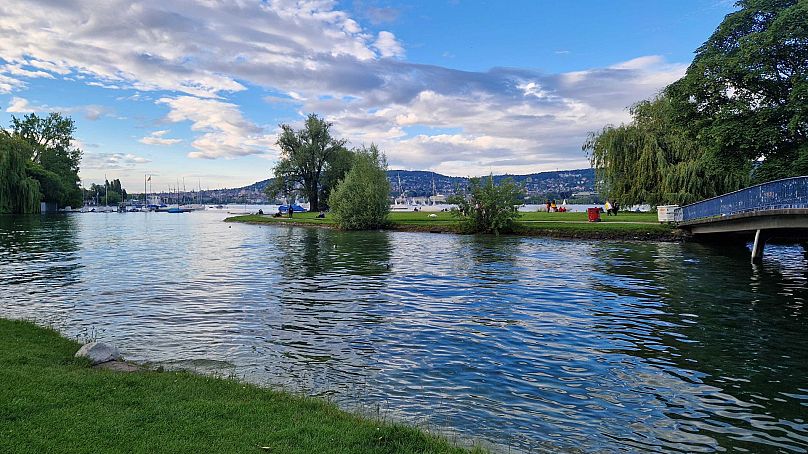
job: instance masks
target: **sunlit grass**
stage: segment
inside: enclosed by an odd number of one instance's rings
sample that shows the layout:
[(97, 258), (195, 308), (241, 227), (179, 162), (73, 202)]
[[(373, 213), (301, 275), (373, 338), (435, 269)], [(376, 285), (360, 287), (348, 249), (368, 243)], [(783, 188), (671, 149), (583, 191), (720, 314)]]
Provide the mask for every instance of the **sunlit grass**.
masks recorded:
[[(643, 233), (655, 235), (663, 235), (672, 231), (671, 226), (658, 224), (656, 213), (642, 213), (622, 212), (616, 216), (607, 216), (601, 213), (601, 222), (593, 223), (588, 221), (587, 213), (575, 212), (560, 213), (534, 212), (521, 212), (517, 232), (523, 234), (551, 232), (559, 234), (568, 233), (582, 233), (601, 232), (618, 235), (622, 232), (628, 235)], [(390, 212), (388, 219), (392, 229), (405, 229), (409, 227), (426, 230), (431, 227), (454, 230), (457, 225), (457, 219), (449, 212), (434, 212), (420, 211), (418, 212)], [(322, 225), (333, 226), (334, 222), (327, 214), (325, 219), (317, 218), (318, 213), (296, 213), (291, 219), (287, 217), (276, 218), (269, 215), (257, 215), (237, 216), (225, 219), (229, 222), (265, 223), (291, 223), (309, 225)]]
[(30, 323), (0, 319), (0, 453), (23, 452), (134, 452), (243, 453), (248, 452), (301, 453), (337, 453), (464, 452), (445, 440), (406, 426), (379, 422), (342, 411), (325, 401), (265, 389), (239, 382), (178, 372), (146, 372), (122, 373), (90, 368), (86, 362), (72, 358), (79, 344)]

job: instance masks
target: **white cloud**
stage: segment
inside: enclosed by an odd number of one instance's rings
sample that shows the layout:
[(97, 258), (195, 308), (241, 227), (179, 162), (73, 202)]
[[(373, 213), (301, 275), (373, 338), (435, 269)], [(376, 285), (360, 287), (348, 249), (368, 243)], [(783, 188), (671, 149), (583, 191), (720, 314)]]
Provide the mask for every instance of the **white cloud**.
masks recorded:
[(23, 98), (17, 97), (12, 97), (7, 108), (6, 107), (6, 112), (11, 113), (29, 113), (33, 111), (42, 110), (30, 106), (29, 101)]
[[(94, 77), (92, 84), (114, 88), (176, 91), (200, 97), (217, 97), (223, 92), (240, 91), (246, 89), (237, 79), (255, 77), (254, 71), (268, 69), (263, 78), (281, 82), (301, 68), (318, 68), (323, 59), (373, 60), (379, 56), (400, 55), (401, 49), (392, 33), (382, 31), (376, 40), (343, 11), (334, 10), (334, 2), (317, 0), (306, 1), (276, 0), (249, 2), (228, 1), (216, 2), (184, 0), (168, 2), (153, 0), (134, 3), (124, 0), (97, 2), (66, 0), (45, 5), (35, 0), (13, 0), (0, 7), (0, 58), (8, 64), (0, 73), (47, 77), (52, 73), (64, 75), (72, 72)], [(12, 83), (6, 83), (5, 91), (13, 89)]]
[(373, 44), (373, 47), (378, 50), (382, 57), (402, 57), (404, 54), (404, 50), (401, 44), (397, 40), (394, 34), (386, 31), (379, 32), (376, 40)]
[(161, 98), (156, 102), (167, 105), (170, 110), (165, 120), (172, 122), (190, 121), (192, 130), (202, 133), (191, 144), (197, 150), (188, 153), (188, 157), (212, 159), (223, 157), (228, 158), (267, 153), (274, 142), (274, 136), (266, 135), (262, 128), (244, 118), (237, 105), (217, 100), (200, 98), (188, 96), (182, 96), (175, 98)]
[(44, 112), (48, 113), (53, 112), (58, 112), (66, 114), (75, 113), (83, 114), (83, 116), (89, 120), (94, 121), (98, 119), (102, 116), (111, 114), (111, 110), (105, 106), (95, 105), (89, 105), (65, 107), (44, 105), (35, 105), (30, 103), (27, 99), (19, 97), (12, 97), (6, 109), (7, 113), (21, 113), (26, 114), (31, 113)]
[(176, 144), (182, 142), (182, 139), (171, 138), (163, 137), (170, 131), (166, 130), (159, 130), (153, 132), (148, 136), (141, 138), (139, 142), (150, 145), (171, 145)]
[(128, 153), (93, 153), (85, 152), (82, 161), (82, 170), (110, 170), (131, 169), (141, 164), (145, 164), (152, 161), (144, 157)]

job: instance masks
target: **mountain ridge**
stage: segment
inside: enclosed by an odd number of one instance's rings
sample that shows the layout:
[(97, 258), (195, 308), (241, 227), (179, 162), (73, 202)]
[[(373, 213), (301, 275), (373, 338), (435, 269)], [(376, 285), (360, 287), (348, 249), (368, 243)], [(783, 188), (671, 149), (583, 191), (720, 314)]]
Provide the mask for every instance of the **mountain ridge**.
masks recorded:
[[(525, 188), (525, 198), (550, 197), (568, 198), (577, 193), (595, 193), (595, 176), (593, 168), (583, 169), (563, 170), (539, 172), (528, 174), (506, 174), (492, 175), (496, 183), (508, 177)], [(402, 194), (408, 197), (422, 197), (429, 196), (435, 193), (447, 195), (454, 193), (457, 187), (465, 187), (468, 183), (469, 177), (449, 176), (426, 170), (413, 170), (393, 169), (386, 172), (391, 185), (391, 196), (398, 196)], [(240, 188), (233, 188), (234, 191), (253, 193), (262, 193), (272, 179), (268, 178)]]

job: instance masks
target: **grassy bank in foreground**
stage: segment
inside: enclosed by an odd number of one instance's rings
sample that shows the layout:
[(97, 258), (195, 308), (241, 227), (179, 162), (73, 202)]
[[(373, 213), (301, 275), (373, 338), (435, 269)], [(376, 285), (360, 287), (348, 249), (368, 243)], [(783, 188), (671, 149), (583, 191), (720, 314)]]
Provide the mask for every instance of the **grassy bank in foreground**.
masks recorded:
[(0, 411), (0, 452), (240, 452), (310, 453), (314, 452), (367, 453), (422, 452), (463, 452), (445, 441), (409, 427), (380, 423), (344, 412), (321, 400), (293, 396), (233, 381), (176, 372), (144, 372), (123, 373), (91, 368), (86, 362), (72, 358), (80, 346), (53, 331), (25, 322), (0, 319)]
[[(586, 213), (556, 213), (535, 212), (531, 213), (520, 213), (517, 234), (528, 235), (576, 238), (613, 239), (647, 239), (670, 240), (679, 238), (672, 227), (658, 223), (656, 213), (622, 213), (617, 216), (602, 216), (602, 222), (594, 223), (588, 222)], [(449, 212), (430, 213), (426, 212), (391, 212), (389, 218), (390, 224), (389, 228), (393, 230), (458, 232), (458, 223)], [(250, 215), (229, 217), (225, 221), (259, 224), (294, 225), (334, 227), (334, 221), (328, 217), (321, 219), (317, 218), (317, 213), (298, 213), (291, 220), (287, 217), (275, 218), (270, 215)]]

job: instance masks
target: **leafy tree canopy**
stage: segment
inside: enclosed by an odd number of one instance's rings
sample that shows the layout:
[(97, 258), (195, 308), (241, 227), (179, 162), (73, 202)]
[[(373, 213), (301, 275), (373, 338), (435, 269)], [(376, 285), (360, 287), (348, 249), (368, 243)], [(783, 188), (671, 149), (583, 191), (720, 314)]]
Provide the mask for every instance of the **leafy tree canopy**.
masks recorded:
[(276, 142), (280, 149), (281, 154), (280, 159), (274, 170), (275, 183), (268, 190), (268, 194), (272, 195), (283, 194), (287, 197), (295, 191), (300, 191), (308, 200), (312, 211), (320, 210), (320, 196), (331, 189), (324, 187), (324, 174), (336, 158), (340, 157), (344, 150), (345, 140), (332, 138), (330, 130), (332, 124), (320, 118), (315, 114), (310, 114), (307, 118), (303, 129), (297, 130), (286, 124), (280, 124), (282, 130)]
[(353, 165), (342, 180), (336, 186), (329, 196), (330, 213), (340, 228), (351, 230), (371, 229), (383, 226), (387, 221), (390, 205), (389, 199), (390, 185), (386, 175), (387, 165), (385, 157), (374, 144), (369, 147), (356, 150), (353, 156)]

